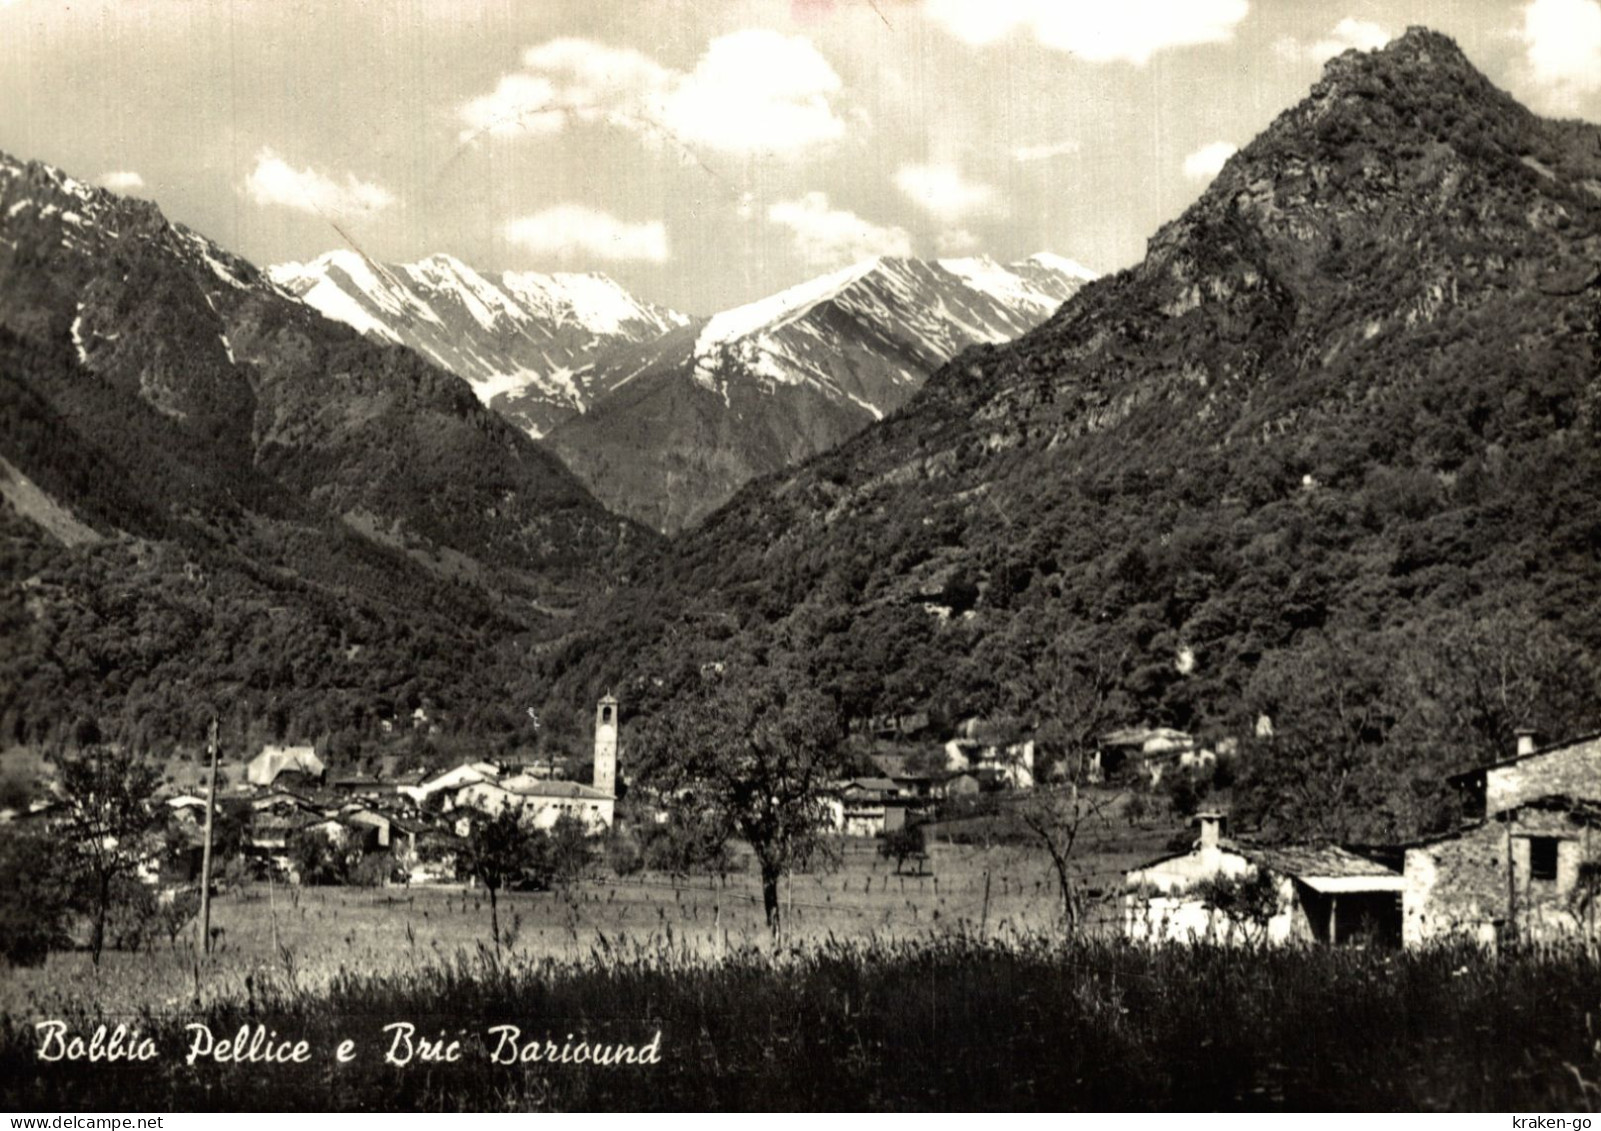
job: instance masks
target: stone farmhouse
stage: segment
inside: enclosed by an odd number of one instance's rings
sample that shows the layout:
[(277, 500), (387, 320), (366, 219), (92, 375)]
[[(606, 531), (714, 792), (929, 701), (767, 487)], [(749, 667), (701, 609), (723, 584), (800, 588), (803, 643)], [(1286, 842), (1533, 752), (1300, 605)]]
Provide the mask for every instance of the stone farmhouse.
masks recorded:
[(1464, 799), (1465, 821), (1453, 830), (1391, 849), (1356, 852), (1336, 846), (1258, 846), (1226, 839), (1221, 814), (1203, 814), (1199, 839), (1191, 850), (1154, 860), (1129, 871), (1124, 906), (1124, 934), (1140, 941), (1240, 941), (1251, 933), (1217, 903), (1214, 879), (1265, 874), (1277, 892), (1276, 909), (1259, 931), (1272, 942), (1378, 942), (1417, 947), (1438, 940), (1467, 939), (1488, 946), (1597, 938), (1597, 902), (1601, 900), (1601, 734), (1539, 748), (1526, 733), (1514, 757), (1452, 776)]
[(1403, 936), (1409, 946), (1448, 936), (1465, 936), (1489, 945), (1511, 941), (1549, 941), (1579, 935), (1593, 939), (1596, 933), (1595, 903), (1601, 877), (1601, 734), (1536, 749), (1532, 734), (1522, 734), (1516, 756), (1451, 778), (1464, 797), (1467, 820), (1460, 829), (1406, 846), (1404, 859)]

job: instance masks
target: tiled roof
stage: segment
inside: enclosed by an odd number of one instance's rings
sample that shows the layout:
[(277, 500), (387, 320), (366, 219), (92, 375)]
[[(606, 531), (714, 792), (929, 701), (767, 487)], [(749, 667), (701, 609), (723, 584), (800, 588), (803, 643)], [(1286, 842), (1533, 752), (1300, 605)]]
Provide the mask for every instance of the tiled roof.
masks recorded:
[(553, 781), (528, 780), (522, 781), (484, 784), (519, 796), (593, 800), (613, 800), (613, 795), (580, 783), (559, 780)]
[(1394, 874), (1394, 869), (1340, 847), (1332, 845), (1320, 846), (1287, 845), (1274, 847), (1241, 846), (1239, 852), (1253, 862), (1285, 875), (1296, 877), (1314, 876), (1329, 877), (1388, 876)]

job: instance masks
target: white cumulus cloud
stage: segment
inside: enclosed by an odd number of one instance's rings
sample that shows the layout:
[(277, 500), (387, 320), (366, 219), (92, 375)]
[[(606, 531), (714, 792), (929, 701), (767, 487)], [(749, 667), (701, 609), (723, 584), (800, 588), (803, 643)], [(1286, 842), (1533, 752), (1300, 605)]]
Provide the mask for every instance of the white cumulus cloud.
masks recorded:
[(943, 257), (968, 255), (978, 249), (981, 244), (980, 238), (963, 227), (944, 230), (936, 238), (936, 253)]
[(766, 211), (769, 221), (789, 230), (797, 254), (812, 268), (826, 269), (881, 256), (908, 257), (912, 253), (910, 237), (901, 228), (876, 225), (848, 210), (832, 207), (825, 192), (810, 192), (794, 200), (776, 202)]
[(1249, 0), (1121, 0), (1115, 4), (1102, 0), (925, 0), (924, 11), (938, 24), (972, 46), (993, 43), (1021, 29), (1031, 34), (1040, 44), (1097, 63), (1121, 61), (1144, 65), (1154, 53), (1167, 49), (1228, 41), (1249, 10)]
[(1339, 21), (1328, 36), (1313, 43), (1309, 49), (1309, 56), (1317, 62), (1325, 62), (1348, 50), (1371, 51), (1384, 47), (1392, 38), (1391, 33), (1378, 23), (1347, 17)]
[(895, 174), (894, 183), (903, 194), (926, 213), (945, 224), (955, 224), (972, 217), (991, 213), (997, 210), (996, 191), (988, 185), (967, 181), (953, 165), (904, 165)]
[(1327, 35), (1310, 43), (1304, 43), (1293, 37), (1279, 38), (1273, 45), (1275, 52), (1284, 58), (1293, 61), (1309, 60), (1322, 64), (1348, 50), (1370, 51), (1383, 48), (1394, 36), (1380, 24), (1347, 16), (1339, 21)]
[(1215, 141), (1202, 146), (1185, 157), (1183, 164), (1184, 177), (1195, 180), (1209, 180), (1219, 172), (1230, 157), (1236, 153), (1238, 147), (1226, 141)]
[(566, 261), (593, 258), (615, 261), (641, 261), (661, 263), (669, 259), (669, 245), (665, 225), (661, 221), (629, 222), (588, 206), (570, 203), (555, 206), (532, 215), (511, 220), (502, 227), (502, 234), (507, 240), (540, 256)]
[(342, 183), (311, 168), (296, 169), (267, 147), (256, 154), (255, 164), (244, 185), (245, 192), (258, 204), (284, 207), (317, 214), (372, 215), (392, 205), (396, 199), (386, 189), (348, 173)]
[(1601, 89), (1601, 4), (1594, 0), (1533, 0), (1524, 7), (1521, 35), (1526, 47), (1526, 60), (1535, 82), (1542, 87), (1551, 109), (1572, 112), (1580, 98)]
[(138, 172), (122, 170), (103, 172), (94, 182), (101, 187), (124, 194), (136, 192), (146, 186), (143, 178)]
[(701, 146), (724, 152), (793, 152), (840, 138), (846, 128), (833, 103), (842, 86), (839, 76), (808, 39), (764, 29), (745, 29), (713, 39), (693, 69), (686, 72), (667, 67), (638, 51), (571, 37), (552, 40), (525, 51), (521, 70), (501, 77), (494, 91), (465, 103), (459, 110), (465, 137), (555, 133), (571, 121), (602, 122), (648, 135), (662, 134), (686, 146)]

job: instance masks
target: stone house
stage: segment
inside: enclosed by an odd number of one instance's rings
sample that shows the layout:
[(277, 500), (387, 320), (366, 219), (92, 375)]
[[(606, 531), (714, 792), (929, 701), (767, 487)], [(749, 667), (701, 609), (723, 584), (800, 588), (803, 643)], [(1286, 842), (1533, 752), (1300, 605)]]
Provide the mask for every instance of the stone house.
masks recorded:
[(1544, 796), (1564, 796), (1601, 801), (1601, 733), (1539, 748), (1533, 731), (1519, 731), (1516, 755), (1493, 764), (1462, 771), (1448, 779), (1460, 792), (1468, 819), (1483, 819), (1514, 808), (1523, 803)]
[[(1200, 836), (1189, 850), (1158, 858), (1127, 872), (1123, 920), (1125, 937), (1141, 942), (1296, 942), (1400, 944), (1402, 876), (1387, 865), (1338, 846), (1259, 846), (1226, 838), (1221, 813), (1200, 814)], [(1269, 878), (1274, 906), (1262, 924), (1234, 918), (1206, 898), (1209, 880), (1249, 878), (1254, 872)]]
[(1550, 942), (1565, 938), (1597, 936), (1594, 904), (1601, 868), (1601, 736), (1589, 736), (1539, 749), (1528, 733), (1520, 735), (1518, 754), (1509, 759), (1454, 775), (1450, 780), (1462, 791), (1467, 822), (1458, 829), (1405, 846), (1403, 913), (1403, 937), (1409, 946), (1451, 937), (1471, 939), (1490, 946), (1506, 942)]

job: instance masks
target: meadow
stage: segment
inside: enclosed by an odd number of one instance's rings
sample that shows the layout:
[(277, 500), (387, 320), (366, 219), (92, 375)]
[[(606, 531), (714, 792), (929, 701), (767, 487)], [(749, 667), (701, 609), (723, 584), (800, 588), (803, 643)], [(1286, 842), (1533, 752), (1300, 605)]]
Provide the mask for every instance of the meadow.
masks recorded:
[[(600, 942), (582, 959), (499, 957), (482, 947), (401, 970), (342, 969), (318, 989), (299, 988), (285, 976), (264, 976), (195, 1008), (122, 1015), (153, 1042), (154, 1060), (130, 1064), (39, 1061), (29, 1019), (7, 1016), (0, 1040), (0, 1103), (11, 1110), (528, 1110), (659, 1109), (1473, 1110), (1570, 1111), (1594, 1107), (1601, 1060), (1594, 1033), (1601, 969), (1579, 958), (1529, 955), (1498, 961), (1465, 950), (1399, 954), (1354, 950), (1247, 951), (1205, 947), (1146, 950), (1105, 941), (1065, 942), (1041, 936), (986, 939), (955, 930), (921, 940), (837, 940), (770, 950), (750, 946), (713, 959), (661, 937), (654, 946)], [(224, 1038), (258, 1023), (310, 1050), (305, 1064), (184, 1063), (195, 1023)], [(646, 1052), (646, 1064), (496, 1063), (507, 1025), (549, 1059), (576, 1041)], [(456, 1059), (387, 1063), (396, 1022), (455, 1045)], [(95, 1014), (64, 1020), (86, 1036)]]
[[(1522, 954), (1497, 958), (1472, 951), (1145, 949), (1122, 944), (1109, 929), (1064, 940), (1041, 857), (1027, 848), (939, 844), (926, 875), (902, 875), (862, 844), (835, 871), (795, 877), (785, 890), (786, 935), (776, 946), (762, 927), (753, 877), (737, 874), (721, 885), (649, 875), (589, 880), (558, 891), (508, 894), (500, 912), (514, 937), (496, 954), (483, 893), (455, 888), (247, 888), (217, 901), (218, 950), (200, 958), (186, 939), (142, 954), (109, 953), (98, 970), (80, 954), (54, 955), (45, 967), (0, 973), (0, 1105), (12, 1110), (895, 1109), (1577, 1110), (1601, 1105), (1601, 968), (1584, 955)], [(41, 1020), (82, 1036), (120, 1024), (153, 1042), (148, 1062), (40, 1061)], [(220, 1042), (244, 1029), (308, 1044), (305, 1063), (184, 1063), (196, 1030), (202, 1024)], [(580, 1044), (655, 1052), (656, 1063), (559, 1063)], [(414, 1026), (410, 1062), (389, 1064), (395, 1030)], [(511, 1030), (537, 1061), (505, 1063)], [(419, 1037), (442, 1042), (426, 1060)]]

